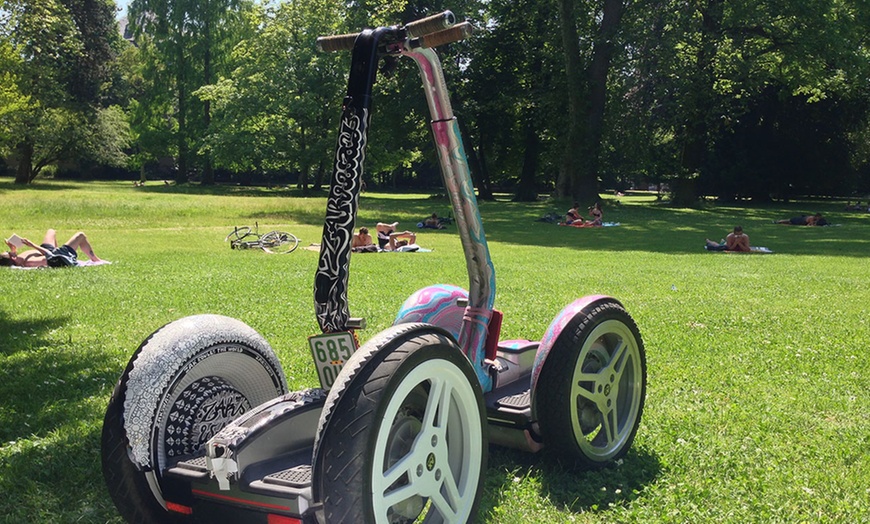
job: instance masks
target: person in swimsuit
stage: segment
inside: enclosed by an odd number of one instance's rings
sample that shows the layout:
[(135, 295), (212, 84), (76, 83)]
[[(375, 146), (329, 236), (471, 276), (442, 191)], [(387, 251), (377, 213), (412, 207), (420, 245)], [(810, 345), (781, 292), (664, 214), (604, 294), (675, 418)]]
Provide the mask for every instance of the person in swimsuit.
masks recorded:
[(0, 253), (0, 266), (41, 267), (52, 265), (57, 267), (75, 265), (77, 260), (77, 250), (84, 252), (92, 262), (101, 262), (100, 258), (96, 256), (86, 234), (80, 231), (75, 234), (63, 245), (58, 246), (55, 229), (49, 229), (46, 233), (42, 242), (39, 246), (25, 238), (21, 239), (22, 243), (33, 249), (17, 254), (17, 247), (7, 240), (7, 244), (10, 249), (7, 253)]
[(805, 215), (777, 221), (777, 224), (805, 226), (819, 226), (826, 225), (827, 221), (823, 217), (821, 213), (817, 213), (814, 215)]
[(601, 226), (603, 214), (599, 202), (597, 202), (589, 208), (590, 215), (593, 219), (585, 224), (591, 226)]
[(743, 231), (742, 226), (735, 226), (732, 232), (728, 234), (723, 245), (706, 238), (706, 249), (710, 251), (726, 251), (747, 252), (751, 252), (749, 237)]
[(379, 223), (376, 226), (379, 247), (383, 250), (393, 251), (405, 245), (416, 243), (416, 234), (409, 231), (397, 232), (395, 230), (399, 222), (389, 223)]
[(579, 210), (579, 203), (574, 201), (572, 208), (569, 209), (566, 214), (566, 218), (565, 223), (570, 225), (574, 222), (582, 219)]

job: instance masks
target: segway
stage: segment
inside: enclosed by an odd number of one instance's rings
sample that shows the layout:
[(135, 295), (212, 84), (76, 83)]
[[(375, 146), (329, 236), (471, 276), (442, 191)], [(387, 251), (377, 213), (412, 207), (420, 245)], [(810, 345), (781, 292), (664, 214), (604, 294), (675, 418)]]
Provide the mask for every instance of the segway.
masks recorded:
[[(496, 280), (456, 120), (453, 115), (439, 59), (432, 48), (469, 37), (472, 27), (446, 12), (407, 24), (318, 39), (322, 51), (352, 50), (352, 60), (330, 188), (314, 292), (315, 312), (322, 333), (308, 339), (322, 387), (289, 392), (280, 363), (264, 338), (239, 320), (213, 315), (198, 315), (171, 322), (148, 337), (133, 355), (116, 386), (106, 412), (102, 436), (102, 466), (109, 492), (120, 513), (130, 522), (354, 523), (468, 522), (475, 518), (483, 487), (489, 443), (535, 452), (552, 447), (567, 461), (596, 469), (624, 456), (632, 444), (642, 415), (646, 383), (645, 350), (636, 324), (617, 300), (599, 294), (578, 299), (558, 313), (541, 340), (498, 340), (503, 315), (494, 308)], [(442, 172), (465, 256), (470, 288), (436, 284), (413, 293), (402, 305), (392, 325), (358, 348), (356, 331), (364, 327), (364, 320), (350, 317), (347, 290), (352, 235), (361, 184), (373, 86), (380, 60), (407, 56), (419, 65)]]

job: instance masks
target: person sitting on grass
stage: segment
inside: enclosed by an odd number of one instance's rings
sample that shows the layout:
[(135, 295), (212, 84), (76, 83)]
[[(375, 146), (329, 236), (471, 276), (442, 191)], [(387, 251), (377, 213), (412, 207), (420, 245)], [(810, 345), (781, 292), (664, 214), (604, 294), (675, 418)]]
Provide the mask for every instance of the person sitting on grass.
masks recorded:
[(77, 265), (77, 249), (83, 251), (92, 262), (103, 262), (100, 258), (96, 256), (86, 235), (82, 232), (77, 232), (67, 242), (60, 246), (57, 245), (55, 229), (49, 229), (46, 233), (42, 243), (37, 245), (25, 238), (21, 238), (21, 243), (33, 249), (17, 254), (17, 246), (6, 240), (7, 245), (11, 249), (6, 253), (0, 253), (0, 266), (39, 267), (61, 267)]
[(443, 229), (444, 227), (436, 213), (432, 213), (432, 215), (424, 220), (422, 224), (422, 228), (439, 229)]
[(590, 215), (592, 218), (592, 220), (585, 223), (585, 225), (590, 226), (599, 226), (603, 225), (602, 221), (603, 215), (599, 202), (597, 202), (589, 208)]
[(567, 211), (566, 216), (565, 224), (569, 225), (577, 221), (582, 220), (579, 210), (579, 202), (574, 202), (572, 207)]
[(351, 248), (352, 252), (376, 252), (378, 249), (369, 233), (368, 227), (359, 227), (359, 233), (354, 235), (352, 241), (352, 246)]
[(710, 251), (724, 251), (747, 252), (751, 251), (749, 239), (748, 235), (745, 234), (742, 227), (738, 225), (734, 227), (733, 231), (727, 235), (724, 243), (717, 243), (707, 238), (705, 248)]

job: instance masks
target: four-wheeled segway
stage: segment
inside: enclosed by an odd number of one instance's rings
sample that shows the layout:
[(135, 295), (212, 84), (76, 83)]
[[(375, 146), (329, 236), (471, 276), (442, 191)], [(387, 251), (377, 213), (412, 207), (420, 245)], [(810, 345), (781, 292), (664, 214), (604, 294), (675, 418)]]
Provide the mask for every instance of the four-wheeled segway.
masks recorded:
[[(645, 354), (638, 328), (618, 300), (599, 295), (577, 299), (558, 314), (541, 340), (498, 341), (502, 317), (495, 308), (495, 277), (458, 128), (434, 47), (468, 37), (472, 27), (467, 23), (454, 25), (453, 13), (446, 12), (399, 27), (386, 27), (317, 40), (323, 51), (353, 50), (315, 283), (315, 311), (322, 333), (309, 339), (322, 387), (288, 393), (282, 369), (267, 341), (242, 321), (214, 315), (197, 315), (170, 323), (149, 336), (131, 358), (114, 391), (105, 416), (102, 439), (103, 472), (111, 495), (121, 514), (130, 522), (358, 523), (468, 522), (475, 516), (483, 484), (489, 442), (533, 452), (550, 446), (575, 462), (594, 469), (625, 455), (633, 440), (643, 411), (646, 379)], [(409, 57), (419, 65), (445, 185), (450, 197), (468, 268), (469, 290), (438, 284), (417, 291), (404, 302), (393, 325), (358, 348), (355, 333), (365, 322), (350, 317), (347, 298), (348, 269), (370, 117), (371, 93), (381, 58)]]

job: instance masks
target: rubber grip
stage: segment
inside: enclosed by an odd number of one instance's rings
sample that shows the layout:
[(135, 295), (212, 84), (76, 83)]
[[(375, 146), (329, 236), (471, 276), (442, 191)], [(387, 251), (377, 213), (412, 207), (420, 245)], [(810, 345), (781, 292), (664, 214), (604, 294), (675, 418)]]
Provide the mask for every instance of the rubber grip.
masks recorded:
[(405, 28), (409, 37), (413, 38), (438, 32), (453, 26), (455, 22), (455, 15), (448, 10), (441, 13), (408, 23)]
[(317, 49), (322, 52), (333, 52), (353, 49), (354, 44), (360, 33), (354, 33), (352, 34), (347, 34), (330, 36), (318, 37), (316, 41)]
[(469, 22), (464, 22), (448, 29), (419, 37), (419, 43), (420, 47), (426, 47), (431, 48), (453, 42), (460, 41), (471, 36), (473, 29), (473, 25)]

